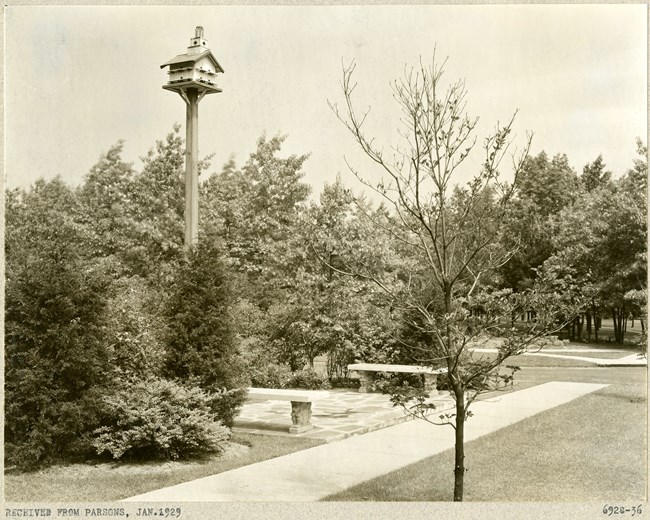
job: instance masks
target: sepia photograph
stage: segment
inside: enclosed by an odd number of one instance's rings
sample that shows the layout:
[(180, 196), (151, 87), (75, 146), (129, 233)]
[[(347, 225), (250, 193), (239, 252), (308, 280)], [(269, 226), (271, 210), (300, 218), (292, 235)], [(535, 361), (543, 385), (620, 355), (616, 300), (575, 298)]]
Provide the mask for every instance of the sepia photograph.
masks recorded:
[(626, 518), (647, 516), (647, 349), (648, 7), (644, 4), (513, 4), (263, 5), (4, 5), (4, 191), (3, 206), (4, 516), (25, 518), (396, 518)]

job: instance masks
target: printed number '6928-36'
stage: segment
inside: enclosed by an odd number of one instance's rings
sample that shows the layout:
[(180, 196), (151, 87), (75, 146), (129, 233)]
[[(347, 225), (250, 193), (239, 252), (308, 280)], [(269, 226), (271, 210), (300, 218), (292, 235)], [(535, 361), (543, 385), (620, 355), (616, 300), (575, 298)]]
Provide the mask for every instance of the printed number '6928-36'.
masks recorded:
[(642, 514), (642, 507), (643, 506), (639, 505), (635, 507), (615, 506), (607, 505), (603, 507), (603, 514), (608, 516), (617, 515), (622, 515), (629, 514), (633, 516)]

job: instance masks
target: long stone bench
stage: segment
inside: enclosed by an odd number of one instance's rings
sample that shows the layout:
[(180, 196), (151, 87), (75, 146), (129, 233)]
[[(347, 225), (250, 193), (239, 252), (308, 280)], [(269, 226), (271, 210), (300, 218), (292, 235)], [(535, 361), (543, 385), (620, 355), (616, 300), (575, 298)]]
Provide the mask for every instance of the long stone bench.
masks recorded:
[(248, 398), (252, 400), (281, 400), (290, 401), (292, 409), (291, 413), (292, 425), (289, 429), (289, 433), (302, 433), (310, 430), (314, 427), (311, 423), (311, 402), (318, 400), (328, 398), (330, 394), (326, 391), (313, 390), (273, 389), (265, 388), (248, 388)]
[(371, 386), (377, 372), (404, 373), (421, 374), (424, 378), (424, 385), (426, 390), (431, 393), (437, 393), (437, 377), (438, 375), (447, 373), (447, 368), (434, 369), (430, 367), (411, 365), (377, 364), (375, 363), (358, 363), (348, 365), (348, 370), (357, 372), (360, 377), (361, 385), (358, 392), (366, 393), (371, 391)]

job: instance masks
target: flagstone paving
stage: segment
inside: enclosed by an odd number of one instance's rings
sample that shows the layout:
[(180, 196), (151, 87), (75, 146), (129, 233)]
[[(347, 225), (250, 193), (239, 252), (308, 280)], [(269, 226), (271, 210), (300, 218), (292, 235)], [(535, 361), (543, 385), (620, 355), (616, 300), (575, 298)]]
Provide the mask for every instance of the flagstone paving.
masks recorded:
[[(312, 416), (311, 421), (314, 426), (312, 430), (298, 434), (291, 434), (287, 431), (291, 425), (291, 402), (272, 400), (248, 401), (243, 407), (239, 415), (235, 420), (233, 430), (237, 432), (312, 438), (331, 442), (397, 424), (412, 419), (399, 407), (394, 407), (388, 396), (381, 394), (341, 390), (330, 390), (330, 398), (312, 402)], [(431, 397), (429, 401), (436, 405), (435, 413), (453, 408), (453, 401), (448, 392), (439, 392), (439, 394)]]

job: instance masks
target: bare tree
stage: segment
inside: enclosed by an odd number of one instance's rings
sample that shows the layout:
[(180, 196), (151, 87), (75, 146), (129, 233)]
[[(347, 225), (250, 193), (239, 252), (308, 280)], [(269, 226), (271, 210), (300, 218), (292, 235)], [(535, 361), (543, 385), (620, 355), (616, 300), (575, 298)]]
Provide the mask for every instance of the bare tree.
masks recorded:
[[(380, 219), (368, 211), (366, 216), (396, 241), (411, 260), (396, 284), (380, 273), (364, 269), (362, 264), (334, 267), (339, 273), (369, 278), (384, 290), (402, 317), (429, 339), (425, 346), (414, 350), (423, 366), (446, 366), (449, 387), (455, 400), (455, 411), (432, 420), (432, 405), (421, 390), (393, 390), (393, 401), (410, 413), (435, 424), (449, 424), (455, 429), (455, 468), (454, 501), (462, 500), (465, 469), (464, 454), (464, 425), (470, 415), (469, 406), (480, 393), (511, 383), (512, 375), (498, 370), (508, 357), (521, 353), (551, 331), (557, 331), (571, 312), (561, 294), (567, 287), (550, 272), (540, 277), (540, 283), (529, 293), (519, 294), (488, 289), (489, 277), (517, 251), (517, 240), (504, 240), (502, 223), (515, 192), (518, 176), (529, 149), (532, 136), (527, 134), (522, 151), (512, 150), (512, 129), (515, 115), (483, 140), (484, 158), (478, 172), (464, 186), (455, 185), (459, 170), (476, 145), (475, 131), (478, 119), (469, 117), (465, 111), (467, 92), (463, 80), (444, 88), (442, 83), (444, 64), (438, 65), (434, 54), (432, 63), (407, 70), (403, 78), (391, 84), (394, 98), (401, 108), (400, 143), (389, 155), (366, 133), (364, 125), (370, 111), (358, 112), (353, 101), (356, 85), (353, 80), (355, 62), (343, 67), (344, 108), (330, 102), (330, 107), (349, 130), (362, 150), (378, 167), (378, 180), (370, 182), (348, 162), (349, 167), (359, 180), (378, 194), (392, 210), (392, 219)], [(474, 349), (487, 341), (498, 350), (495, 356), (480, 355)], [(531, 309), (537, 313), (535, 322), (516, 323), (516, 317)], [(502, 180), (499, 170), (508, 160), (513, 174), (509, 182)]]

